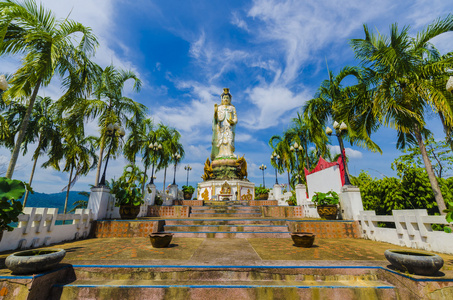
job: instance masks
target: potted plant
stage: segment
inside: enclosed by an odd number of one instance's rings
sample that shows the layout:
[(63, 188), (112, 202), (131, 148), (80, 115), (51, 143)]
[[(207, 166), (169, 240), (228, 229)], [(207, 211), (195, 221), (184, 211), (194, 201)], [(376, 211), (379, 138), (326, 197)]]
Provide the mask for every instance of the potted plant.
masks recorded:
[(326, 192), (328, 193), (317, 192), (312, 198), (312, 202), (317, 206), (317, 210), (320, 217), (329, 220), (334, 220), (337, 218), (338, 210), (339, 197), (337, 193), (333, 191)]
[(115, 206), (120, 208), (119, 212), (122, 219), (135, 219), (140, 211), (140, 205), (144, 204), (143, 195), (139, 186), (140, 182), (142, 182), (142, 173), (137, 166), (129, 165), (125, 167), (123, 175), (116, 181), (112, 179), (111, 188), (111, 193), (115, 195), (116, 201)]
[(260, 185), (260, 186), (255, 188), (255, 200), (267, 200), (269, 196), (269, 193), (270, 189), (268, 189)]
[(17, 180), (9, 179), (5, 177), (0, 177), (0, 242), (2, 238), (4, 230), (11, 231), (15, 229), (8, 224), (14, 222), (18, 222), (18, 217), (22, 212), (22, 204), (17, 200), (22, 197), (26, 190), (25, 185), (22, 181)]
[(289, 206), (295, 206), (297, 205), (297, 201), (295, 191), (291, 191), (292, 195), (290, 197), (286, 202), (287, 202)]
[(189, 200), (191, 199), (193, 194), (195, 190), (195, 188), (189, 185), (190, 186), (183, 185), (182, 188), (182, 190), (184, 194), (184, 200)]

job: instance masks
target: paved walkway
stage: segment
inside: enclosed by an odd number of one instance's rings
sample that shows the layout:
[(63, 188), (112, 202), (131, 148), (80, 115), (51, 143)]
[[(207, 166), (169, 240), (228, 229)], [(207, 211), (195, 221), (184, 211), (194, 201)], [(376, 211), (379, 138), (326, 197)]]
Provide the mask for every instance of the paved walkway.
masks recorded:
[[(148, 238), (96, 238), (54, 245), (48, 248), (63, 248), (68, 252), (62, 263), (70, 263), (76, 265), (195, 265), (250, 266), (389, 266), (383, 252), (388, 249), (409, 249), (391, 244), (360, 239), (316, 239), (313, 248), (299, 248), (294, 246), (291, 239), (280, 238), (220, 239), (198, 238), (174, 238), (169, 248), (153, 248)], [(453, 255), (439, 254), (444, 259), (445, 263), (438, 276), (453, 279)], [(0, 275), (4, 275), (9, 272), (4, 266), (0, 270)], [(2, 253), (0, 257), (0, 265), (4, 260), (8, 253)]]

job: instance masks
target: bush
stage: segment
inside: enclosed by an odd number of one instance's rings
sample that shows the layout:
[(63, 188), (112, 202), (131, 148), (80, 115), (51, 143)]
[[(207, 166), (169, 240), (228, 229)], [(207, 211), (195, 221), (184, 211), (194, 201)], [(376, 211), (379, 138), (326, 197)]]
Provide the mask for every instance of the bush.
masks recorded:
[(333, 191), (330, 191), (326, 193), (319, 192), (315, 193), (315, 194), (312, 198), (312, 202), (313, 202), (317, 205), (315, 206), (330, 205), (335, 205), (339, 203), (339, 197), (337, 193)]

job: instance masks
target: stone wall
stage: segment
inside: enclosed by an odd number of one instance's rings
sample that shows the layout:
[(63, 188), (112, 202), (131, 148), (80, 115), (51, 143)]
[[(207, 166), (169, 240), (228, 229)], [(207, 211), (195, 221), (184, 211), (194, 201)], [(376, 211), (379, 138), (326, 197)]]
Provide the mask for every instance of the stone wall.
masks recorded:
[(274, 206), (278, 205), (278, 200), (250, 200), (249, 202), (248, 200), (248, 205), (251, 206)]
[(303, 218), (304, 216), (304, 212), (303, 207), (299, 206), (263, 206), (261, 207), (263, 214), (264, 217), (289, 218)]
[(301, 222), (295, 221), (290, 221), (289, 225), (292, 232), (308, 232), (316, 234), (316, 238), (361, 238), (361, 233), (360, 226), (358, 221), (336, 221), (314, 220), (306, 220)]
[[(4, 231), (2, 239), (0, 243), (0, 251), (16, 250), (32, 248), (68, 241), (75, 240), (88, 237), (91, 229), (92, 217), (91, 209), (77, 209), (75, 214), (58, 214), (58, 208), (39, 208), (25, 207), (22, 214), (18, 216), (19, 222), (18, 227), (11, 231)], [(65, 221), (65, 225), (59, 224)]]
[(118, 238), (141, 237), (147, 237), (150, 233), (159, 231), (163, 225), (163, 221), (156, 221), (134, 220), (105, 220), (101, 221), (96, 221), (94, 233), (94, 237), (99, 238)]

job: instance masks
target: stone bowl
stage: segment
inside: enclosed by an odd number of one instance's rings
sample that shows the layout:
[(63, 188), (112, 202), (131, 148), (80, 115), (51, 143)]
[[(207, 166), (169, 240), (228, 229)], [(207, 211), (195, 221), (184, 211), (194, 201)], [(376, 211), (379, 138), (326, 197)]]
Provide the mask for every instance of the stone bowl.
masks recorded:
[(396, 269), (400, 271), (418, 275), (434, 275), (443, 266), (444, 262), (442, 258), (438, 255), (433, 253), (426, 252), (413, 250), (403, 250), (389, 249), (391, 250), (386, 250), (384, 254), (386, 258)]
[(33, 249), (14, 253), (8, 256), (5, 261), (7, 268), (11, 270), (13, 274), (34, 274), (39, 273), (43, 271), (51, 269), (61, 262), (65, 255), (66, 251), (62, 249)]
[(294, 233), (290, 233), (291, 237), (292, 238), (295, 245), (294, 246), (307, 248), (312, 247), (315, 238), (315, 234), (308, 232), (292, 232)]
[(149, 234), (151, 244), (153, 248), (165, 248), (169, 246), (171, 242), (173, 235), (173, 233), (163, 233), (155, 232), (157, 233), (153, 233)]

